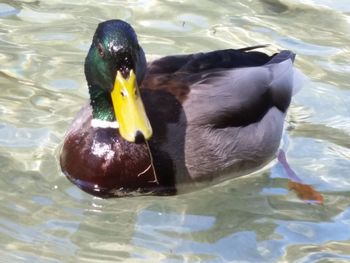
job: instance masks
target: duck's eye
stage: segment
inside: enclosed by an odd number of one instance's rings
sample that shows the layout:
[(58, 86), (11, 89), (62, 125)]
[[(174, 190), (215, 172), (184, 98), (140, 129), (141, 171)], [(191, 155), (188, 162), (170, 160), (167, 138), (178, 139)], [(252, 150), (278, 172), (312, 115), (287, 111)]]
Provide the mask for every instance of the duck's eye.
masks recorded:
[(137, 89), (135, 87), (134, 92), (136, 98), (138, 95)]
[(105, 52), (103, 47), (101, 43), (99, 43), (97, 47), (99, 55), (103, 58), (105, 56)]

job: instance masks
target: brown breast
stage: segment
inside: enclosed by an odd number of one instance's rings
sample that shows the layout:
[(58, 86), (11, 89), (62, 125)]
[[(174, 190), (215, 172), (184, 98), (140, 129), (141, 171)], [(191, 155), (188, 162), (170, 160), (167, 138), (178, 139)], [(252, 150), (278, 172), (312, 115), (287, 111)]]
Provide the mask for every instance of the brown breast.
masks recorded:
[(151, 161), (146, 143), (140, 144), (130, 143), (122, 139), (116, 129), (110, 128), (92, 128), (88, 120), (78, 132), (73, 132), (69, 133), (65, 140), (62, 150), (60, 160), (62, 170), (71, 181), (83, 190), (91, 194), (102, 197), (121, 196), (134, 192), (160, 194), (170, 194), (174, 193), (174, 186), (166, 185), (160, 180), (155, 175), (151, 166)]

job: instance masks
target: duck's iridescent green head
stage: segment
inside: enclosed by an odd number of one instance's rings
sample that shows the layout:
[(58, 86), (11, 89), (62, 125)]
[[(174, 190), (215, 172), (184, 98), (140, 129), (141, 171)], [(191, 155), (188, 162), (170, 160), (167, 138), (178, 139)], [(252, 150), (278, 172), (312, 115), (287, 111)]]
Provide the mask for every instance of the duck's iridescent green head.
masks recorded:
[(146, 70), (146, 61), (144, 53), (138, 42), (136, 34), (132, 27), (126, 22), (119, 20), (110, 20), (99, 24), (94, 35), (90, 49), (85, 61), (85, 73), (89, 88), (91, 103), (93, 110), (93, 118), (108, 121), (112, 121), (117, 120), (119, 124), (119, 131), (122, 137), (127, 140), (133, 142), (141, 135), (146, 139), (150, 138), (152, 134), (152, 130), (143, 106), (138, 87), (141, 83), (144, 77)]

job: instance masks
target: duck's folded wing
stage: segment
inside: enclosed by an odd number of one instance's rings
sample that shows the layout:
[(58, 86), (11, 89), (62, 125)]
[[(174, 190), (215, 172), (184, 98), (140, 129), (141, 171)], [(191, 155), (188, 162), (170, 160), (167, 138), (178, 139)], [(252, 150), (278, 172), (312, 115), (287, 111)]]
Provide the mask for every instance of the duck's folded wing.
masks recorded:
[(152, 62), (148, 65), (148, 74), (167, 74), (177, 72), (191, 74), (210, 70), (214, 70), (219, 68), (224, 69), (243, 67), (260, 66), (266, 64), (271, 58), (271, 57), (261, 52), (255, 51), (254, 49), (266, 47), (262, 45), (249, 47), (239, 49), (233, 49), (219, 50), (206, 53), (199, 53), (184, 55), (176, 55), (163, 57)]
[(190, 54), (188, 55), (176, 55), (163, 57), (154, 61), (150, 62), (148, 65), (147, 74), (150, 75), (169, 74), (174, 73), (176, 72), (190, 61), (192, 60), (195, 55), (196, 54)]
[[(211, 124), (219, 127), (232, 126), (245, 126), (251, 123), (259, 121), (271, 107), (276, 107), (282, 112), (286, 111), (290, 103), (293, 89), (293, 80), (294, 72), (292, 59), (289, 58), (278, 63), (273, 63), (258, 67), (251, 67), (217, 71), (212, 73), (207, 73), (201, 77), (197, 75), (197, 81), (191, 84), (189, 99), (185, 102), (185, 110), (192, 123)], [(194, 76), (191, 76), (191, 80), (194, 81)]]

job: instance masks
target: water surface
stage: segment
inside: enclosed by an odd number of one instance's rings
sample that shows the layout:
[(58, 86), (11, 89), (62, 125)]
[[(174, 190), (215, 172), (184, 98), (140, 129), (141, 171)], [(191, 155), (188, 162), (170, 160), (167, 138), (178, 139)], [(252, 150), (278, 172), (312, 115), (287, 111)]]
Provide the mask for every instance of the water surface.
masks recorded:
[[(350, 76), (350, 6), (347, 0), (328, 1), (272, 0), (250, 1), (152, 1), (140, 0), (118, 1), (57, 1), (8, 0), (0, 2), (0, 201), (0, 262), (7, 262), (187, 262), (350, 262)], [(288, 181), (281, 166), (275, 162), (258, 173), (187, 194), (171, 197), (141, 197), (103, 200), (85, 194), (67, 180), (59, 170), (58, 152), (69, 124), (88, 97), (83, 68), (83, 63), (97, 22), (114, 18), (123, 19), (133, 24), (149, 59), (163, 55), (194, 52), (261, 44), (270, 44), (266, 51), (270, 53), (283, 49), (290, 49), (297, 53), (296, 65), (307, 77), (305, 87), (294, 99), (289, 112), (283, 144), (291, 165), (303, 182), (312, 186), (324, 196), (324, 205), (310, 205), (300, 200), (288, 187)]]

